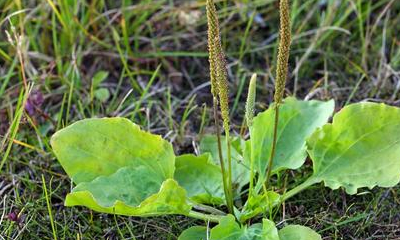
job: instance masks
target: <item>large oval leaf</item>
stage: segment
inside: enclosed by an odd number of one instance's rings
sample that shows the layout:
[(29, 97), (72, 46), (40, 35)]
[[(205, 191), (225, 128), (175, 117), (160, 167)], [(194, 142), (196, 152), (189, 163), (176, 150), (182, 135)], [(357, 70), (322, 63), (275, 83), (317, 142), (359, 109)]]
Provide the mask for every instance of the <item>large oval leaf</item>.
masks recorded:
[(377, 185), (383, 187), (391, 187), (397, 184), (400, 179), (400, 109), (382, 104), (370, 103), (357, 103), (345, 107), (338, 113), (334, 116), (332, 124), (327, 124), (323, 128), (316, 131), (308, 140), (308, 151), (314, 166), (314, 173), (313, 178), (315, 182), (324, 181), (326, 186), (335, 189), (341, 186), (345, 187), (347, 193), (352, 194), (356, 193), (358, 188), (363, 187), (367, 187), (371, 188)]
[(128, 166), (134, 167), (139, 166), (146, 166), (153, 172), (152, 176), (162, 179), (172, 178), (174, 171), (174, 164), (175, 156), (171, 144), (161, 138), (160, 136), (141, 131), (139, 127), (127, 119), (123, 118), (104, 118), (100, 119), (88, 119), (79, 121), (59, 131), (52, 136), (51, 140), (51, 144), (55, 154), (66, 172), (71, 178), (76, 183), (91, 181), (97, 177), (110, 175), (116, 172), (120, 168)]
[(220, 167), (214, 164), (210, 160), (210, 154), (204, 154), (200, 156), (196, 156), (191, 154), (185, 154), (187, 155), (182, 155), (176, 158), (176, 168), (174, 177), (182, 187), (186, 189), (188, 197), (189, 197), (194, 201), (198, 203), (223, 204), (224, 202), (224, 193), (222, 181), (222, 176)]
[(307, 227), (299, 225), (288, 225), (279, 231), (279, 234), (280, 240), (320, 240), (322, 239), (320, 235), (311, 229)]
[(271, 221), (264, 219), (262, 225), (261, 223), (255, 224), (249, 227), (245, 226), (241, 227), (239, 225), (235, 220), (235, 219), (232, 215), (228, 215), (220, 220), (220, 223), (211, 230), (210, 240), (279, 240), (278, 232), (276, 229), (275, 224)]
[[(304, 101), (296, 100), (293, 96), (285, 99), (283, 104), (280, 107), (279, 113), (278, 132), (277, 144), (272, 171), (273, 173), (284, 169), (297, 169), (303, 164), (307, 156), (306, 149), (306, 138), (312, 134), (316, 129), (326, 123), (333, 112), (334, 108), (334, 101), (323, 102), (314, 100), (310, 101)], [(265, 174), (271, 152), (272, 140), (274, 125), (274, 119), (275, 113), (273, 104), (269, 109), (257, 115), (253, 121), (253, 125), (250, 130), (251, 143), (245, 145), (252, 148), (246, 150), (248, 156), (253, 155), (255, 167), (261, 176)]]
[(59, 161), (67, 173), (77, 185), (67, 197), (65, 204), (69, 206), (82, 205), (101, 212), (139, 216), (147, 216), (172, 213), (187, 214), (191, 208), (186, 202), (186, 193), (173, 178), (175, 157), (171, 145), (160, 137), (140, 130), (138, 126), (123, 118), (105, 118), (103, 119), (88, 119), (77, 122), (55, 134), (51, 140), (52, 147)]

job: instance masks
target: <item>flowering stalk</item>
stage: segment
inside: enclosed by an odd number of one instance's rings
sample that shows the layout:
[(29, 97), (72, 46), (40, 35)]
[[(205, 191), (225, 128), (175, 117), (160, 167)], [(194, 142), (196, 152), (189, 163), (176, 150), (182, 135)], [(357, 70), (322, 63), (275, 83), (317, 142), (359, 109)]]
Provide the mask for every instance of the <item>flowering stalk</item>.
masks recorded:
[(248, 94), (246, 102), (245, 111), (246, 122), (249, 129), (251, 127), (253, 123), (254, 113), (255, 109), (254, 111), (256, 92), (256, 84), (257, 74), (254, 73), (251, 78), (250, 81), (248, 90)]
[[(253, 74), (250, 80), (247, 99), (246, 104), (245, 114), (247, 126), (249, 128), (250, 134), (251, 136), (251, 130), (253, 122), (254, 113), (254, 109), (256, 93), (256, 81), (257, 75)], [(249, 198), (253, 195), (254, 175), (254, 151), (251, 151), (250, 164), (250, 179), (249, 194)], [(251, 137), (250, 135), (250, 139), (251, 149), (254, 149), (254, 145)]]
[(266, 184), (268, 184), (271, 176), (271, 172), (275, 153), (276, 147), (277, 138), (277, 134), (279, 115), (279, 108), (282, 101), (285, 87), (288, 70), (288, 63), (291, 41), (291, 28), (290, 19), (289, 4), (289, 0), (280, 0), (280, 35), (278, 52), (277, 65), (275, 87), (275, 92), (274, 97), (275, 103), (274, 107), (275, 113), (274, 125), (273, 138), (270, 158), (269, 160), (267, 172)]
[[(228, 85), (225, 56), (223, 52), (221, 44), (218, 19), (216, 9), (213, 0), (207, 0), (206, 6), (207, 10), (208, 28), (208, 40), (209, 56), (210, 68), (211, 88), (211, 92), (213, 96), (214, 117), (217, 133), (218, 146), (220, 162), (226, 200), (229, 212), (233, 214), (233, 204), (232, 181), (231, 150), (230, 138), (229, 133), (230, 128), (229, 123), (229, 110), (228, 89)], [(222, 149), (219, 129), (218, 106), (218, 101), (221, 109), (221, 114), (223, 122), (223, 126), (225, 133), (227, 148), (227, 153), (228, 169), (226, 169), (222, 153)]]

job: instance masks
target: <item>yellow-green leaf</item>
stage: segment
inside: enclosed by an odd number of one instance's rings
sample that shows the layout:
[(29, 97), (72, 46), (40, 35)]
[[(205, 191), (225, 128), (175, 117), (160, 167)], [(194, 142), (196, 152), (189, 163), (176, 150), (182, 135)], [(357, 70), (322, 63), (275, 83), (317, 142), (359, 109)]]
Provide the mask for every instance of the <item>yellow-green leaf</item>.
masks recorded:
[(142, 131), (138, 126), (127, 119), (123, 118), (103, 118), (101, 119), (87, 119), (79, 121), (59, 131), (52, 136), (51, 143), (54, 153), (66, 172), (76, 184), (93, 180), (97, 177), (111, 175), (121, 168), (129, 166), (133, 167), (142, 166), (146, 166), (153, 172), (153, 176), (163, 179), (172, 178), (174, 171), (174, 164), (175, 156), (171, 144), (164, 140), (159, 136)]
[(323, 128), (316, 131), (308, 140), (308, 152), (313, 162), (314, 172), (312, 178), (314, 182), (324, 181), (326, 186), (335, 189), (342, 186), (346, 189), (347, 193), (352, 194), (356, 193), (358, 188), (363, 187), (367, 187), (371, 188), (375, 186), (387, 187), (391, 187), (397, 184), (400, 179), (400, 109), (382, 104), (364, 102), (346, 106), (338, 113), (334, 116), (332, 124), (326, 124)]
[(187, 203), (186, 191), (173, 179), (175, 159), (171, 144), (164, 140), (159, 136), (141, 131), (139, 127), (128, 120), (123, 118), (105, 118), (101, 119), (88, 119), (77, 122), (55, 133), (51, 140), (52, 147), (59, 161), (67, 173), (77, 185), (66, 198), (65, 206), (74, 206), (81, 205), (101, 212), (137, 216), (150, 216), (164, 214), (188, 214), (191, 208)]

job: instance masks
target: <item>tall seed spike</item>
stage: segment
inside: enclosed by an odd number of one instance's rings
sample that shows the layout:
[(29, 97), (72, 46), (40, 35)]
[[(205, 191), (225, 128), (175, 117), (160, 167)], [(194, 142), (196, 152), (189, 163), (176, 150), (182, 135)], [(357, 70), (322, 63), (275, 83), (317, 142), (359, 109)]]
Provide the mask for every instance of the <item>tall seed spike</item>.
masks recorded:
[(207, 0), (206, 7), (208, 27), (208, 46), (209, 56), (210, 70), (211, 92), (213, 96), (217, 98), (218, 96), (217, 72), (217, 64), (216, 60), (217, 56), (215, 48), (215, 39), (217, 38), (218, 32), (218, 25), (215, 7), (213, 1), (211, 0)]
[[(229, 123), (230, 125), (229, 114), (229, 105), (228, 86), (227, 73), (226, 66), (226, 62), (224, 53), (221, 51), (218, 56), (219, 56), (220, 61), (218, 61), (217, 66), (217, 81), (219, 93), (220, 106), (221, 110), (221, 115), (223, 120), (223, 124), (225, 132), (229, 132), (230, 128)], [(218, 46), (222, 49), (221, 45)]]
[(207, 10), (208, 26), (208, 34), (210, 66), (211, 83), (212, 95), (217, 94), (219, 99), (224, 128), (225, 131), (229, 131), (229, 111), (228, 88), (228, 83), (226, 65), (225, 55), (223, 51), (220, 36), (219, 25), (217, 13), (213, 0), (207, 0), (206, 6)]
[(246, 104), (245, 113), (247, 125), (249, 127), (251, 127), (253, 123), (255, 101), (256, 95), (256, 83), (257, 75), (258, 74), (254, 73), (251, 78), (250, 81), (249, 86), (247, 99)]
[(291, 28), (290, 21), (289, 4), (289, 0), (280, 0), (280, 37), (278, 53), (277, 66), (276, 74), (275, 91), (274, 99), (275, 101), (275, 108), (274, 106), (275, 114), (274, 121), (273, 138), (270, 157), (267, 169), (267, 174), (264, 189), (266, 192), (270, 179), (271, 175), (271, 171), (273, 164), (276, 149), (277, 141), (278, 130), (279, 116), (279, 108), (282, 101), (285, 87), (287, 74), (288, 70), (288, 63), (291, 40)]
[(280, 37), (278, 53), (277, 66), (276, 73), (275, 92), (274, 99), (276, 104), (278, 105), (282, 102), (286, 81), (288, 70), (288, 63), (291, 41), (291, 28), (290, 19), (289, 4), (289, 0), (280, 0)]
[(225, 132), (229, 132), (229, 105), (228, 86), (228, 82), (225, 55), (223, 51), (221, 42), (218, 18), (216, 8), (213, 0), (207, 0), (206, 6), (207, 10), (208, 26), (208, 35), (210, 58), (210, 70), (211, 74), (215, 79), (211, 79), (212, 91), (213, 94), (217, 93), (220, 105), (221, 111), (221, 115), (223, 120), (223, 124)]
[[(208, 25), (208, 39), (210, 66), (211, 86), (211, 90), (214, 100), (214, 113), (216, 121), (216, 125), (218, 130), (218, 124), (217, 113), (216, 115), (218, 100), (221, 109), (221, 113), (224, 128), (227, 147), (227, 160), (228, 164), (227, 169), (224, 169), (224, 162), (222, 158), (222, 153), (220, 145), (221, 143), (219, 137), (218, 139), (221, 167), (223, 175), (225, 196), (226, 195), (227, 206), (230, 213), (233, 213), (234, 209), (233, 204), (232, 181), (231, 148), (229, 132), (230, 129), (229, 124), (229, 111), (228, 88), (228, 83), (225, 56), (223, 52), (221, 43), (217, 13), (213, 0), (207, 0), (206, 4)], [(217, 132), (217, 136), (219, 136), (220, 132)]]

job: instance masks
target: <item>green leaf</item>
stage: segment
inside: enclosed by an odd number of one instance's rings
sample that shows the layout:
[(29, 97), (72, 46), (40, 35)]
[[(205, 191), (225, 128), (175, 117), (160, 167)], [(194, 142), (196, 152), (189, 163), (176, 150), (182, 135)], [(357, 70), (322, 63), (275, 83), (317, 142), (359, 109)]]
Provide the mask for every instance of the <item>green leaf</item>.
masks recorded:
[(271, 222), (273, 221), (267, 219), (263, 219), (263, 232), (264, 236), (263, 240), (281, 240), (279, 236), (279, 234), (274, 222)]
[(105, 118), (101, 119), (88, 119), (77, 122), (59, 131), (53, 135), (51, 142), (54, 152), (67, 173), (77, 185), (67, 197), (65, 202), (66, 206), (82, 205), (101, 212), (137, 216), (149, 216), (163, 214), (188, 214), (191, 207), (186, 203), (186, 191), (173, 179), (175, 158), (171, 145), (160, 137), (140, 130), (138, 126), (123, 118)]
[(389, 187), (395, 186), (400, 181), (400, 109), (382, 104), (370, 103), (365, 102), (349, 105), (345, 107), (338, 113), (334, 116), (332, 124), (326, 124), (323, 128), (316, 131), (308, 140), (308, 152), (313, 162), (314, 172), (312, 179), (316, 182), (324, 181), (325, 185), (333, 189), (339, 188), (340, 186), (345, 187), (347, 193), (351, 194), (355, 194), (358, 188), (363, 187), (373, 188), (374, 186)]
[(255, 224), (249, 227), (245, 226), (241, 227), (239, 225), (235, 220), (235, 219), (232, 215), (228, 215), (220, 220), (220, 223), (212, 229), (211, 228), (211, 233), (210, 240), (279, 240), (278, 233), (273, 222), (268, 220), (264, 219), (262, 225), (261, 223)]
[(102, 82), (108, 77), (109, 73), (105, 71), (100, 71), (98, 72), (93, 76), (92, 81), (92, 85), (95, 90), (100, 84)]
[(299, 225), (288, 225), (279, 231), (279, 234), (280, 240), (322, 240), (321, 236), (317, 233), (311, 229), (307, 227)]
[(280, 204), (280, 196), (279, 194), (272, 191), (268, 191), (267, 194), (258, 195), (252, 196), (248, 199), (244, 208), (240, 214), (240, 222), (244, 222), (249, 219), (254, 217), (262, 213), (266, 213), (279, 204)]
[(103, 103), (107, 101), (109, 99), (110, 95), (110, 93), (108, 89), (106, 88), (100, 88), (94, 91), (94, 95), (96, 99)]
[(186, 192), (174, 179), (168, 179), (164, 181), (160, 188), (156, 188), (156, 182), (151, 182), (143, 175), (147, 171), (129, 168), (123, 168), (116, 173), (108, 177), (101, 177), (89, 183), (80, 183), (71, 193), (66, 196), (65, 206), (85, 206), (96, 211), (100, 212), (132, 216), (154, 216), (168, 214), (188, 214), (191, 208), (186, 202)]
[[(285, 99), (283, 104), (280, 106), (279, 115), (277, 145), (273, 165), (272, 172), (275, 173), (283, 169), (296, 169), (302, 166), (307, 156), (306, 151), (306, 138), (314, 132), (318, 128), (326, 123), (333, 112), (334, 108), (334, 101), (323, 102), (314, 100), (310, 101), (304, 101), (296, 100), (293, 96)], [(263, 177), (264, 175), (270, 158), (274, 125), (274, 119), (275, 113), (273, 104), (269, 109), (257, 115), (254, 119), (250, 134), (251, 136), (251, 144), (245, 144), (251, 146), (251, 150), (246, 149), (248, 158), (253, 150), (255, 168)]]
[(112, 174), (121, 168), (129, 166), (131, 167), (146, 166), (152, 171), (152, 176), (156, 178), (163, 179), (173, 178), (174, 171), (175, 157), (171, 144), (164, 140), (159, 136), (148, 133), (140, 130), (139, 126), (124, 118), (105, 118), (101, 119), (87, 119), (79, 121), (59, 131), (52, 136), (51, 140), (51, 144), (55, 154), (66, 172), (76, 184), (91, 181), (100, 176), (107, 176)]
[(174, 177), (183, 188), (187, 190), (187, 195), (195, 202), (199, 203), (224, 204), (224, 193), (222, 181), (222, 176), (220, 167), (210, 162), (210, 154), (205, 154), (200, 156), (196, 156), (191, 154), (186, 154), (176, 158), (176, 162), (175, 164), (176, 168)]
[(191, 227), (182, 232), (180, 236), (179, 235), (178, 240), (207, 240), (207, 228), (202, 226), (194, 226), (192, 227)]
[[(249, 168), (245, 162), (243, 157), (241, 148), (243, 143), (241, 138), (232, 138), (231, 143), (232, 170), (232, 176), (233, 184), (239, 192), (241, 188), (249, 182)], [(207, 135), (202, 138), (199, 148), (201, 153), (210, 153), (212, 157), (213, 162), (219, 166), (219, 159), (217, 137), (214, 135)], [(226, 142), (224, 136), (221, 136), (221, 141), (223, 156), (226, 162), (227, 152)]]

